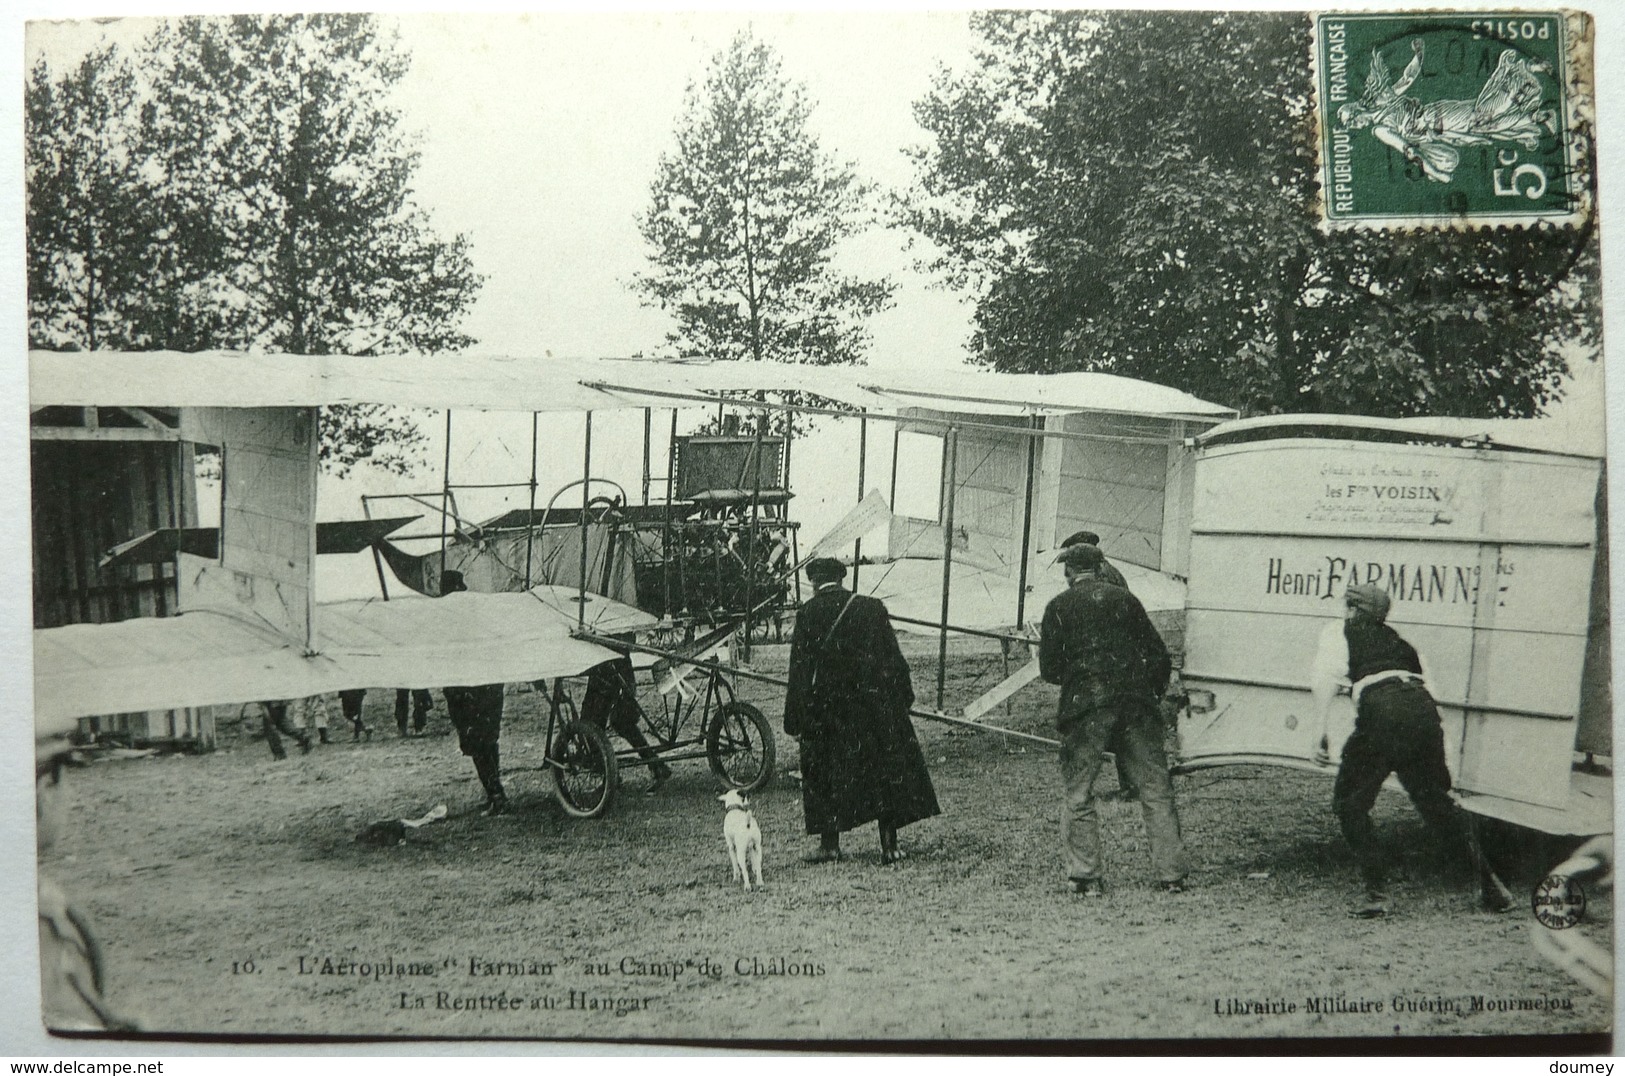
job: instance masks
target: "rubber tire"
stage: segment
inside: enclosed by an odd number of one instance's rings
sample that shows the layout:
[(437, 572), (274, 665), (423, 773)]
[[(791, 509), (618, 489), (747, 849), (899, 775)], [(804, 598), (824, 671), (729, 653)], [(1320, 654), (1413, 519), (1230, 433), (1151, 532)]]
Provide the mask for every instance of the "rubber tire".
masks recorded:
[(569, 720), (561, 726), (554, 740), (552, 758), (567, 760), (567, 764), (581, 772), (591, 771), (602, 776), (602, 788), (598, 795), (590, 798), (581, 798), (567, 786), (567, 773), (556, 765), (548, 766), (553, 776), (555, 794), (562, 809), (574, 818), (595, 818), (606, 814), (613, 803), (619, 784), (617, 759), (606, 733), (595, 725), (579, 720)]
[[(716, 709), (706, 733), (706, 750), (711, 770), (725, 787), (737, 789), (746, 793), (753, 793), (766, 786), (772, 776), (776, 753), (774, 734), (767, 719), (758, 708), (747, 702), (735, 699)], [(723, 743), (724, 731), (728, 732), (731, 742), (742, 730), (748, 739), (751, 729), (740, 729), (740, 723), (754, 727), (754, 734), (759, 745), (760, 764), (747, 782), (741, 779), (742, 775), (731, 774), (727, 765), (733, 753), (731, 746)]]

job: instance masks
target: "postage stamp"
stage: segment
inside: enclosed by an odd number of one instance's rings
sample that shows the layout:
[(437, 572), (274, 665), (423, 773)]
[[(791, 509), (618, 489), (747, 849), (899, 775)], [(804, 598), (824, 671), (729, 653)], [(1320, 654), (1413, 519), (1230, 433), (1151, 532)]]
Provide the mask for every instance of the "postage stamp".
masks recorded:
[(1588, 17), (1567, 11), (1322, 14), (1315, 19), (1314, 49), (1323, 221), (1329, 227), (1426, 227), (1579, 222), (1591, 201), (1591, 25)]

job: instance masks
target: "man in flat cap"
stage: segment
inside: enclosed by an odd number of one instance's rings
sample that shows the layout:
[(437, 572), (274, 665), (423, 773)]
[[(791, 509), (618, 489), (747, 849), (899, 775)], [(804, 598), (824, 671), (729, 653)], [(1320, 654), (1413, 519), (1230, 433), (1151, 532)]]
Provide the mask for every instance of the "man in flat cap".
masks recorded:
[(882, 601), (844, 590), (845, 565), (832, 558), (814, 558), (804, 568), (815, 592), (797, 611), (792, 640), (784, 718), (785, 732), (799, 741), (806, 833), (820, 836), (820, 847), (809, 861), (821, 863), (840, 860), (840, 832), (878, 821), (882, 864), (893, 864), (906, 857), (898, 846), (897, 830), (912, 822), (937, 815), (940, 809), (908, 712), (914, 700), (909, 669)]
[[(1118, 781), (1118, 796), (1125, 801), (1134, 801), (1139, 799), (1139, 789), (1128, 766), (1121, 746), (1120, 733), (1107, 743), (1107, 751), (1112, 753)], [(1080, 530), (1067, 537), (1061, 544), (1060, 550), (1052, 564), (1061, 563), (1068, 550), (1081, 544), (1098, 547), (1100, 543), (1099, 535), (1092, 531)], [(1108, 560), (1103, 558), (1099, 571), (1099, 579), (1111, 585), (1128, 589), (1127, 581), (1121, 572)]]
[(1480, 849), (1464, 812), (1449, 795), (1452, 783), (1446, 763), (1441, 722), (1417, 651), (1386, 622), (1391, 603), (1387, 590), (1367, 582), (1347, 587), (1344, 620), (1329, 624), (1322, 635), (1311, 678), (1318, 717), (1311, 730), (1317, 763), (1330, 764), (1329, 721), (1332, 701), (1340, 684), (1350, 686), (1356, 714), (1355, 725), (1343, 746), (1333, 794), (1333, 809), (1344, 837), (1357, 862), (1365, 892), (1363, 901), (1351, 913), (1365, 919), (1389, 915), (1385, 859), (1368, 815), (1388, 774), (1395, 774), (1429, 827), (1465, 852), (1479, 874), (1481, 905), (1497, 913), (1511, 907), (1512, 897)]
[[(1060, 550), (1052, 563), (1060, 563), (1067, 550), (1079, 544), (1086, 544), (1099, 548), (1100, 538), (1096, 532), (1081, 530), (1070, 535), (1061, 543)], [(1100, 579), (1112, 585), (1128, 589), (1127, 581), (1120, 571), (1107, 559), (1103, 559), (1100, 570)]]
[(1159, 700), (1172, 670), (1167, 649), (1138, 600), (1126, 589), (1108, 584), (1100, 577), (1104, 558), (1098, 547), (1079, 542), (1060, 557), (1070, 586), (1047, 605), (1042, 622), (1039, 658), (1042, 679), (1062, 686), (1057, 715), (1065, 796), (1063, 839), (1067, 876), (1077, 894), (1094, 897), (1102, 894), (1104, 867), (1094, 789), (1107, 744), (1115, 739), (1138, 786), (1156, 881), (1166, 892), (1182, 892), (1188, 868), (1164, 752)]
[[(486, 795), (486, 804), (481, 813), (490, 817), (508, 813), (508, 803), (500, 774), (500, 736), (504, 697), (504, 684), (496, 683), (473, 686), (447, 686), (442, 689), (449, 719), (457, 732), (460, 750), (471, 759)], [(441, 596), (468, 591), (461, 572), (449, 569), (441, 574)]]

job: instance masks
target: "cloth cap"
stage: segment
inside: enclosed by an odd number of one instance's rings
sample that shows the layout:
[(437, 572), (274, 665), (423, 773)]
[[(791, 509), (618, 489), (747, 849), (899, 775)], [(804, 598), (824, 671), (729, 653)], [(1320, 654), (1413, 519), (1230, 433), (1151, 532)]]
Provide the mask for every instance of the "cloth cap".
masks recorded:
[(1345, 596), (1346, 604), (1367, 614), (1378, 621), (1383, 621), (1388, 614), (1391, 604), (1390, 596), (1384, 589), (1372, 584), (1356, 584), (1348, 587)]
[(457, 570), (447, 570), (441, 573), (440, 590), (442, 595), (454, 592), (467, 591), (468, 589), (461, 572)]
[(1061, 563), (1075, 571), (1091, 571), (1100, 568), (1105, 562), (1104, 555), (1097, 546), (1085, 543), (1079, 543), (1063, 549), (1056, 559), (1056, 563)]
[(1086, 530), (1080, 530), (1067, 537), (1061, 544), (1061, 548), (1065, 549), (1080, 544), (1096, 546), (1100, 545), (1100, 538), (1097, 533)]
[(808, 579), (816, 584), (820, 583), (838, 581), (847, 575), (847, 567), (840, 561), (831, 557), (820, 557), (809, 560), (804, 569)]

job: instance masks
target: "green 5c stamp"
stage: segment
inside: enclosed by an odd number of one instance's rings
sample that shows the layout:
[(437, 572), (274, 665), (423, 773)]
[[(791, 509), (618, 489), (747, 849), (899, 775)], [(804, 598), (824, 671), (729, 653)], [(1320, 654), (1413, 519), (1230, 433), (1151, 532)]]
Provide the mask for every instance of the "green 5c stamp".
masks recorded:
[(1590, 210), (1592, 69), (1589, 19), (1573, 12), (1455, 12), (1319, 15), (1315, 17), (1314, 58), (1323, 220), (1328, 226), (1395, 228), (1580, 222)]

